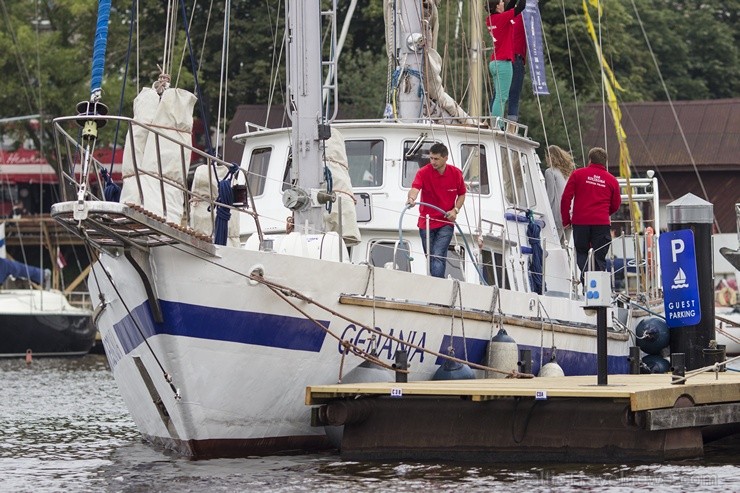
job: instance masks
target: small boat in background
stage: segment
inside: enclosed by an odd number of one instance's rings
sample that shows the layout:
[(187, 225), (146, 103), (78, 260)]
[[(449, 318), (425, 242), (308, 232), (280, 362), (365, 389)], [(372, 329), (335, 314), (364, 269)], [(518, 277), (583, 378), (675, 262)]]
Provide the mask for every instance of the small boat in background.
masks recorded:
[[(95, 341), (96, 330), (92, 323), (92, 312), (88, 309), (72, 306), (61, 291), (49, 289), (52, 271), (41, 269), (8, 259), (0, 257), (0, 357), (22, 357), (30, 352), (34, 356), (82, 356), (88, 353)], [(5, 283), (24, 284), (24, 287), (4, 289)]]

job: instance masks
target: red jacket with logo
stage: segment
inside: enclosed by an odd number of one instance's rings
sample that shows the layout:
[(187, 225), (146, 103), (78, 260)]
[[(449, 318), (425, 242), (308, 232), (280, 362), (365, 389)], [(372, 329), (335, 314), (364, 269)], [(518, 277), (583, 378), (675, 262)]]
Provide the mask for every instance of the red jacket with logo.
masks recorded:
[[(565, 186), (561, 200), (561, 213), (563, 226), (574, 225), (610, 225), (610, 215), (617, 211), (621, 203), (621, 197), (619, 185), (615, 177), (609, 173), (602, 164), (590, 163), (588, 167), (577, 169), (571, 174)], [(571, 218), (571, 202), (573, 202), (573, 210)]]

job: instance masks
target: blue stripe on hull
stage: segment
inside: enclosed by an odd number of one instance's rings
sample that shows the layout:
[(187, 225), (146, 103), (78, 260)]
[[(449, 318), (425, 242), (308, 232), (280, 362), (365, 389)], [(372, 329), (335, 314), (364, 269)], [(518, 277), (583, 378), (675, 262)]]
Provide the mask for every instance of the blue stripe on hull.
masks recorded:
[[(467, 351), (468, 360), (473, 363), (484, 365), (486, 364), (488, 340), (466, 337), (464, 341), (462, 337), (456, 336), (452, 338), (452, 345), (450, 336), (444, 336), (438, 352), (446, 354), (451, 344), (454, 349), (456, 357), (464, 359)], [(556, 361), (563, 369), (566, 375), (595, 375), (597, 371), (597, 355), (593, 353), (588, 353), (573, 351), (557, 350)], [(608, 355), (607, 360), (608, 374), (625, 374), (629, 372), (629, 362), (626, 356), (618, 356)], [(518, 350), (527, 349), (532, 350), (533, 373), (537, 374), (540, 369), (540, 348), (535, 346), (528, 346), (519, 344)], [(550, 361), (551, 348), (544, 348), (543, 365)], [(434, 363), (440, 366), (445, 360), (439, 356)]]
[[(246, 312), (165, 301), (160, 301), (165, 323), (155, 323), (147, 301), (134, 309), (132, 313), (113, 326), (126, 355), (145, 341), (136, 326), (135, 318), (145, 338), (160, 334), (175, 335), (219, 341), (232, 342), (301, 351), (319, 352), (327, 334), (308, 319), (251, 312)], [(484, 365), (486, 361), (488, 339), (452, 337), (445, 335), (438, 351), (445, 354), (452, 343), (457, 358), (464, 358), (466, 354), (471, 362)], [(567, 375), (594, 375), (597, 370), (597, 355), (592, 353), (558, 350), (557, 361)], [(608, 372), (612, 374), (629, 373), (629, 364), (627, 356), (611, 356), (607, 358)], [(539, 373), (540, 347), (519, 345), (518, 349), (528, 349), (532, 351), (533, 373)], [(549, 362), (551, 350), (545, 347), (543, 362)], [(438, 357), (434, 363), (441, 366), (443, 359)], [(319, 321), (326, 327), (329, 321)]]
[[(148, 302), (139, 305), (132, 312), (113, 327), (126, 354), (143, 343), (144, 339), (160, 334), (184, 336), (219, 341), (231, 342), (302, 351), (319, 352), (326, 336), (326, 332), (320, 329), (314, 322), (301, 318), (250, 312), (246, 312), (165, 301), (160, 301), (164, 323), (155, 323)], [(319, 321), (323, 326), (328, 326), (328, 321)]]

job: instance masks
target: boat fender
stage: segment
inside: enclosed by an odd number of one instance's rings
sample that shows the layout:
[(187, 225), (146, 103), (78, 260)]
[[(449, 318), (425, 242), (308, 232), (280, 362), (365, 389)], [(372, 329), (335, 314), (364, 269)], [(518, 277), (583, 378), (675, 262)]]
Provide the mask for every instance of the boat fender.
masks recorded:
[(662, 350), (668, 346), (670, 342), (670, 331), (665, 321), (659, 317), (649, 317), (640, 321), (636, 327), (635, 332), (637, 341), (637, 345), (644, 353), (652, 355), (660, 355)]
[[(487, 355), (487, 366), (501, 371), (514, 372), (518, 371), (518, 366), (519, 356), (518, 347), (514, 339), (509, 336), (505, 329), (500, 329), (496, 335), (489, 341)], [(508, 376), (503, 373), (487, 371), (486, 378), (505, 378)]]
[(395, 372), (389, 369), (383, 367), (369, 360), (365, 360), (346, 374), (344, 376), (339, 383), (364, 383), (387, 382), (395, 382)]
[[(458, 380), (475, 379), (475, 374), (469, 365), (448, 359), (446, 359), (442, 365), (438, 368), (432, 378), (433, 381), (448, 380)], [(451, 347), (448, 352), (448, 355), (454, 357), (455, 355), (454, 351)]]
[(669, 371), (671, 366), (670, 362), (666, 359), (658, 355), (649, 354), (642, 358), (642, 362), (650, 369), (651, 373), (665, 373)]
[(562, 377), (565, 375), (563, 369), (554, 359), (542, 366), (538, 375), (540, 377)]
[(26, 364), (29, 365), (32, 363), (32, 351), (31, 349), (27, 349), (26, 351), (25, 360)]
[[(381, 366), (369, 360), (365, 360), (346, 374), (339, 383), (346, 384), (365, 383), (388, 382), (395, 382), (395, 372)], [(332, 446), (337, 449), (341, 449), (341, 444), (344, 427), (343, 425), (336, 426), (326, 425), (324, 429), (327, 437)]]

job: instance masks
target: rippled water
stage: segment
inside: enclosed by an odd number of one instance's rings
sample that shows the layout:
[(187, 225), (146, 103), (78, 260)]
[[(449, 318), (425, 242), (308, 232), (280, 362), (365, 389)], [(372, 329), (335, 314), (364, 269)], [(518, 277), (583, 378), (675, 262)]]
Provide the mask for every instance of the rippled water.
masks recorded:
[(222, 460), (192, 461), (166, 455), (142, 443), (118, 393), (104, 356), (89, 355), (81, 359), (36, 359), (28, 368), (22, 360), (0, 360), (0, 491), (29, 492), (147, 492), (328, 491), (550, 491), (632, 491), (637, 489), (653, 491), (737, 491), (740, 480), (740, 460), (733, 454), (739, 449), (737, 440), (708, 448), (705, 459), (646, 465), (595, 465), (505, 466), (466, 464), (397, 463), (362, 463), (341, 461), (335, 454)]

